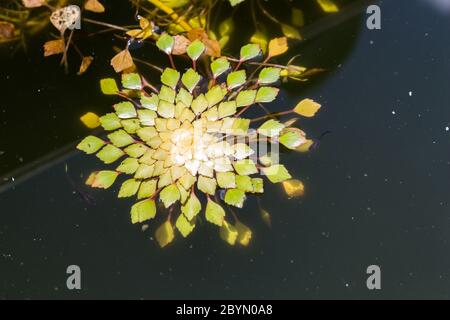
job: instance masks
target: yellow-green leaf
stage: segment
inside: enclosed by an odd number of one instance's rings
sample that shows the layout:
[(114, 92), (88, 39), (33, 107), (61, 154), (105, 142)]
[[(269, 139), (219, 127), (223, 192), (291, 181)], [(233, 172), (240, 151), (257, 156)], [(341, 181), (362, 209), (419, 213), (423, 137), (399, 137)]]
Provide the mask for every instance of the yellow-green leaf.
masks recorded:
[(204, 44), (199, 40), (196, 40), (190, 44), (187, 48), (187, 53), (190, 58), (195, 61), (199, 59), (201, 55), (205, 52), (206, 48)]
[(161, 82), (169, 87), (173, 89), (177, 86), (178, 82), (180, 79), (180, 73), (176, 70), (170, 68), (166, 68), (163, 72), (161, 76)]
[(178, 218), (177, 219), (176, 224), (175, 224), (177, 228), (184, 238), (185, 238), (191, 234), (195, 227), (195, 224), (187, 219), (183, 214), (180, 214)]
[(138, 193), (138, 199), (150, 198), (151, 197), (155, 194), (157, 187), (157, 180), (155, 179), (151, 180), (147, 180), (142, 182)]
[(317, 112), (321, 107), (321, 105), (311, 99), (305, 99), (300, 102), (297, 105), (294, 109), (296, 113), (305, 117), (314, 117)]
[(116, 147), (121, 148), (129, 145), (135, 142), (132, 136), (131, 136), (126, 132), (123, 130), (118, 130), (108, 135), (108, 138)]
[(158, 40), (156, 44), (159, 49), (167, 54), (171, 54), (174, 44), (174, 38), (171, 36), (167, 34), (163, 34)]
[(240, 60), (243, 61), (247, 61), (252, 59), (256, 57), (261, 54), (261, 46), (260, 48), (259, 44), (249, 44), (242, 47), (240, 53)]
[(262, 171), (272, 183), (279, 183), (292, 178), (292, 177), (287, 170), (284, 165), (273, 165), (273, 166), (266, 168), (262, 168)]
[(106, 170), (107, 171), (100, 171), (92, 174), (86, 182), (86, 184), (87, 184), (94, 188), (98, 188), (107, 189), (113, 185), (119, 174), (118, 172)]
[(142, 88), (141, 78), (139, 74), (135, 73), (126, 73), (122, 74), (122, 86), (125, 88), (132, 90), (141, 90)]
[(217, 184), (216, 180), (215, 179), (203, 176), (199, 176), (197, 183), (197, 186), (199, 190), (206, 194), (213, 195), (215, 195)]
[(156, 214), (156, 205), (154, 200), (153, 200), (148, 199), (143, 201), (139, 202), (132, 206), (131, 211), (131, 219), (133, 224), (141, 223), (149, 220), (154, 218)]
[(139, 163), (137, 159), (131, 158), (127, 158), (122, 162), (116, 170), (119, 172), (125, 173), (128, 174), (134, 174), (138, 168), (139, 167)]
[(96, 154), (96, 158), (97, 157), (106, 164), (110, 164), (116, 161), (125, 154), (122, 150), (114, 146), (115, 145), (107, 144), (101, 151)]
[(177, 184), (171, 184), (163, 189), (160, 194), (160, 198), (166, 208), (168, 208), (175, 203), (180, 200), (180, 193), (176, 185)]
[(245, 192), (239, 189), (230, 189), (226, 192), (224, 201), (229, 205), (231, 205), (239, 208), (243, 208), (244, 203), (246, 199), (246, 197)]
[(118, 198), (124, 198), (134, 196), (138, 191), (141, 182), (134, 179), (127, 179), (122, 185), (119, 191)]
[(186, 203), (182, 206), (181, 210), (182, 212), (190, 222), (193, 218), (197, 216), (197, 215), (201, 210), (201, 204), (199, 200), (195, 195), (194, 193), (191, 193)]
[(274, 137), (279, 135), (280, 133), (285, 127), (283, 124), (276, 120), (271, 119), (262, 124), (257, 130), (259, 134), (269, 137)]
[(120, 119), (115, 113), (109, 113), (99, 118), (99, 121), (104, 129), (108, 131), (112, 131), (121, 128), (122, 126)]
[(114, 108), (119, 118), (124, 119), (135, 118), (137, 115), (137, 113), (134, 106), (131, 102), (127, 101), (126, 102), (122, 102), (114, 105)]
[(215, 78), (217, 78), (224, 73), (230, 69), (230, 64), (226, 57), (222, 57), (215, 60), (211, 63), (211, 69)]
[(238, 95), (236, 99), (236, 103), (237, 107), (245, 107), (254, 104), (255, 102), (257, 91), (255, 90), (242, 90)]
[(208, 199), (208, 201), (205, 213), (206, 220), (211, 223), (220, 226), (223, 224), (225, 216), (225, 212), (223, 208), (218, 204), (210, 199)]
[(195, 88), (198, 84), (200, 82), (201, 78), (200, 74), (199, 74), (191, 68), (184, 73), (182, 77), (182, 81), (183, 85), (187, 88), (190, 93), (192, 93)]
[(250, 175), (258, 173), (258, 169), (257, 169), (255, 164), (252, 160), (248, 159), (244, 159), (246, 160), (240, 160), (233, 163), (233, 166), (238, 174), (241, 175)]
[(88, 154), (93, 154), (98, 151), (99, 149), (105, 145), (104, 141), (94, 136), (89, 136), (84, 139), (77, 145), (77, 149), (78, 149)]
[(267, 67), (262, 70), (259, 75), (258, 82), (261, 84), (266, 84), (264, 85), (271, 84), (277, 82), (280, 78), (281, 68)]
[(100, 84), (102, 93), (106, 95), (116, 95), (119, 91), (116, 81), (112, 78), (101, 79)]
[(279, 92), (279, 90), (278, 88), (268, 87), (261, 87), (258, 91), (256, 96), (256, 100), (254, 100), (258, 103), (268, 103), (273, 102), (276, 98)]
[(238, 70), (240, 71), (231, 72), (227, 77), (227, 85), (229, 90), (231, 90), (241, 86), (246, 83), (246, 71), (244, 70)]
[(174, 232), (173, 227), (170, 221), (167, 221), (161, 225), (156, 231), (155, 233), (155, 237), (157, 241), (162, 248), (165, 247), (173, 241), (174, 237)]

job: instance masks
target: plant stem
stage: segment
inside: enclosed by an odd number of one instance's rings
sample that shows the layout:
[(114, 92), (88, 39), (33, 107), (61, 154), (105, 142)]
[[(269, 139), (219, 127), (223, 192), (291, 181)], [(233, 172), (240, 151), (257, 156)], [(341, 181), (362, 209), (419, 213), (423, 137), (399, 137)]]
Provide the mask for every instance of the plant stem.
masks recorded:
[(278, 117), (291, 114), (294, 113), (294, 110), (290, 110), (286, 111), (277, 113), (272, 113), (268, 115), (257, 118), (252, 119), (251, 122), (256, 122), (268, 119), (269, 118)]
[(125, 28), (115, 25), (99, 21), (94, 20), (87, 18), (83, 18), (83, 21), (90, 23), (107, 27), (113, 29), (126, 32), (130, 30), (126, 28)]

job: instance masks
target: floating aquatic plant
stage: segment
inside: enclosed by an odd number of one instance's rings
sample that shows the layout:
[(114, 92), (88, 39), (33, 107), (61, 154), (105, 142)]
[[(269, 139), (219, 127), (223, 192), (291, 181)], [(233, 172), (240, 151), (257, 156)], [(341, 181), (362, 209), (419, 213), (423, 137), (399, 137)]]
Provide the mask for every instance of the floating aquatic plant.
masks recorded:
[[(107, 132), (107, 140), (89, 135), (77, 147), (88, 154), (93, 154), (105, 164), (119, 163), (113, 170), (94, 171), (85, 182), (92, 187), (108, 189), (121, 176), (127, 177), (120, 187), (118, 198), (137, 197), (137, 202), (131, 208), (131, 223), (142, 223), (159, 216), (164, 216), (164, 223), (156, 229), (155, 237), (162, 248), (173, 241), (176, 229), (184, 238), (194, 231), (201, 214), (209, 222), (219, 228), (221, 237), (231, 245), (238, 243), (245, 246), (250, 242), (252, 232), (231, 208), (242, 208), (248, 196), (252, 194), (264, 194), (264, 182), (282, 183), (289, 196), (297, 196), (303, 193), (303, 183), (293, 179), (287, 168), (272, 156), (272, 150), (263, 153), (255, 147), (264, 144), (274, 146), (283, 145), (288, 149), (300, 151), (311, 144), (304, 132), (293, 126), (295, 119), (283, 123), (275, 116), (294, 114), (312, 118), (321, 106), (310, 99), (303, 100), (293, 109), (277, 114), (267, 114), (263, 117), (252, 119), (244, 117), (245, 112), (252, 107), (272, 102), (277, 98), (279, 91), (275, 86), (279, 81), (283, 70), (267, 63), (271, 57), (287, 52), (287, 43), (279, 39), (272, 40), (268, 55), (265, 60), (250, 72), (250, 62), (263, 54), (259, 45), (251, 44), (242, 47), (239, 59), (233, 59), (225, 56), (212, 60), (203, 72), (197, 66), (197, 60), (210, 61), (205, 55), (206, 47), (201, 41), (194, 41), (186, 47), (186, 55), (192, 60), (192, 67), (182, 72), (176, 70), (172, 56), (175, 38), (164, 34), (157, 43), (158, 48), (170, 57), (171, 67), (163, 70), (160, 78), (161, 86), (151, 85), (143, 76), (136, 73), (122, 73), (121, 89), (113, 78), (101, 80), (103, 94), (122, 96), (125, 100), (114, 105), (114, 111), (99, 118), (99, 122)], [(93, 115), (86, 115), (82, 121), (89, 123), (97, 121)], [(270, 225), (270, 217), (266, 211), (261, 217)], [(158, 209), (159, 202), (168, 210)]]

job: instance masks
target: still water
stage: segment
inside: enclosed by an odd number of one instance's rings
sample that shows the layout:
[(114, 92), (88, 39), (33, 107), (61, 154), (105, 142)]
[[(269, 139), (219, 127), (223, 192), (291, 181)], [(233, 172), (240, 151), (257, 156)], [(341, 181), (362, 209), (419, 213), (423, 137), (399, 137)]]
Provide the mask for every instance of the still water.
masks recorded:
[[(250, 299), (385, 298), (450, 298), (450, 220), (449, 199), (450, 163), (450, 46), (448, 40), (450, 13), (445, 1), (379, 1), (382, 12), (382, 30), (367, 30), (364, 9), (355, 16), (344, 19), (296, 47), (303, 65), (326, 68), (327, 72), (304, 84), (292, 83), (285, 86), (282, 99), (273, 109), (284, 110), (306, 96), (321, 102), (323, 106), (316, 118), (301, 122), (301, 128), (316, 138), (326, 131), (331, 131), (314, 152), (305, 155), (283, 154), (283, 160), (294, 176), (305, 181), (306, 193), (302, 199), (288, 200), (277, 186), (269, 186), (260, 202), (272, 215), (272, 229), (267, 228), (260, 219), (256, 201), (251, 199), (240, 213), (253, 228), (254, 238), (248, 248), (230, 247), (219, 238), (215, 229), (205, 223), (187, 240), (178, 239), (163, 251), (151, 238), (151, 234), (129, 223), (130, 201), (116, 199), (116, 189), (105, 191), (90, 190), (82, 185), (87, 174), (102, 167), (95, 159), (71, 151), (71, 143), (89, 133), (77, 119), (87, 111), (106, 113), (114, 101), (100, 94), (96, 80), (114, 74), (106, 61), (94, 65), (89, 76), (64, 75), (54, 60), (41, 58), (40, 39), (33, 39), (25, 52), (19, 50), (12, 58), (10, 49), (2, 51), (0, 74), (0, 173), (5, 176), (0, 195), (0, 298), (114, 298), (177, 299), (216, 298)], [(66, 289), (66, 267), (78, 264), (82, 270), (82, 291), (73, 292)], [(371, 265), (380, 265), (382, 273), (382, 291), (369, 291), (366, 286), (366, 268)], [(93, 196), (95, 203), (88, 204), (74, 190), (74, 185)], [(107, 37), (95, 43), (99, 50), (117, 39)], [(27, 175), (17, 169), (28, 166)]]

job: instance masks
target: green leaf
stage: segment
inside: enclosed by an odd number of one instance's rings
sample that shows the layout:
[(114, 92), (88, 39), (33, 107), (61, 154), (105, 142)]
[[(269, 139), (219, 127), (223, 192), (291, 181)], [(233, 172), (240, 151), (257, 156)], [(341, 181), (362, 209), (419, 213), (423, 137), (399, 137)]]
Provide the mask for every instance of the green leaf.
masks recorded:
[(261, 178), (253, 178), (252, 181), (253, 189), (253, 193), (264, 193), (264, 180)]
[(208, 199), (208, 201), (205, 213), (206, 220), (211, 223), (220, 226), (222, 226), (224, 221), (225, 216), (225, 212), (223, 208), (218, 204), (212, 200)]
[(244, 90), (240, 92), (237, 97), (236, 100), (237, 107), (245, 107), (254, 104), (255, 102), (257, 91), (255, 90)]
[(206, 100), (208, 101), (208, 105), (210, 108), (223, 100), (224, 96), (224, 94), (222, 88), (221, 89), (220, 85), (216, 85), (208, 91), (205, 95)]
[(141, 163), (138, 168), (135, 174), (135, 179), (139, 179), (139, 180), (151, 178), (153, 175), (154, 177), (154, 172), (155, 166), (153, 165), (149, 165), (142, 163)]
[(243, 61), (247, 61), (252, 59), (256, 57), (261, 54), (261, 47), (257, 44), (249, 44), (242, 47), (240, 53), (240, 60)]
[(198, 115), (200, 114), (208, 108), (208, 102), (204, 94), (200, 94), (197, 98), (194, 99), (191, 105), (191, 108), (196, 115)]
[(112, 131), (118, 129), (122, 127), (120, 119), (115, 113), (109, 113), (99, 118), (99, 120), (103, 128), (108, 131)]
[(237, 111), (236, 102), (234, 101), (226, 101), (228, 102), (223, 102), (219, 104), (218, 109), (218, 113), (219, 119), (220, 119), (234, 115)]
[(138, 193), (138, 199), (150, 198), (151, 197), (156, 193), (157, 185), (157, 180), (153, 179), (154, 180), (147, 180), (142, 182)]
[(119, 172), (129, 174), (134, 174), (138, 168), (139, 167), (139, 163), (137, 159), (133, 158), (127, 158), (122, 162), (116, 170)]
[(194, 185), (196, 181), (196, 177), (195, 177), (188, 173), (184, 174), (179, 180), (184, 189), (188, 190), (189, 189)]
[(256, 96), (256, 102), (261, 103), (269, 103), (275, 100), (279, 92), (279, 89), (271, 87), (261, 87), (258, 91), (257, 95)]
[(166, 246), (172, 242), (174, 238), (174, 232), (173, 227), (170, 221), (166, 221), (157, 229), (155, 233), (155, 237), (157, 241), (162, 248)]
[(127, 101), (126, 102), (122, 102), (114, 105), (114, 108), (119, 118), (124, 119), (135, 118), (137, 115), (136, 111), (133, 104), (131, 102)]
[(236, 118), (234, 122), (232, 127), (232, 131), (234, 135), (246, 135), (248, 132), (250, 124), (250, 119)]
[(235, 244), (239, 234), (236, 228), (232, 225), (225, 221), (224, 221), (222, 226), (220, 229), (220, 237), (229, 244), (233, 246)]
[(138, 134), (139, 138), (145, 142), (146, 142), (158, 135), (158, 133), (154, 127), (144, 127), (146, 128), (142, 128), (137, 131), (137, 136)]
[(123, 130), (118, 130), (106, 136), (108, 137), (108, 138), (116, 147), (121, 148), (129, 145), (135, 142), (132, 136), (131, 136), (126, 132)]
[(279, 183), (292, 178), (288, 171), (287, 170), (284, 165), (273, 165), (273, 166), (266, 168), (262, 168), (262, 171), (264, 175), (266, 175), (269, 180), (273, 183)]
[(116, 95), (119, 91), (119, 89), (115, 80), (116, 79), (111, 78), (101, 79), (100, 84), (102, 93), (106, 95)]
[(157, 115), (155, 111), (146, 109), (144, 110), (138, 110), (137, 113), (141, 124), (145, 126), (154, 126), (155, 124), (155, 118), (157, 118)]
[(176, 224), (175, 224), (177, 228), (184, 238), (185, 238), (191, 234), (195, 227), (195, 224), (189, 221), (186, 218), (183, 214), (180, 214), (178, 218), (177, 219)]
[(183, 103), (185, 107), (189, 108), (190, 107), (193, 100), (193, 96), (188, 91), (183, 88), (181, 88), (178, 93), (176, 99), (176, 103), (181, 102)]
[(190, 58), (194, 61), (198, 60), (203, 53), (205, 52), (206, 48), (204, 44), (199, 40), (196, 40), (190, 44), (187, 48), (187, 53)]
[(278, 136), (283, 129), (284, 129), (284, 125), (278, 121), (271, 119), (262, 124), (258, 129), (258, 133), (265, 136), (270, 137)]
[(232, 149), (234, 158), (238, 159), (236, 160), (241, 160), (247, 158), (256, 152), (247, 144), (245, 143), (238, 143), (234, 145), (233, 144)]
[(280, 136), (279, 141), (282, 144), (286, 147), (292, 150), (294, 150), (305, 142), (306, 141), (305, 137), (298, 131), (290, 130)]
[(194, 193), (191, 193), (189, 198), (187, 201), (181, 208), (182, 213), (186, 216), (186, 217), (190, 222), (201, 210), (201, 204), (199, 200), (195, 195)]
[(139, 119), (125, 119), (127, 120), (122, 120), (121, 123), (125, 131), (130, 134), (134, 134), (138, 131), (137, 130), (141, 128)]
[(214, 196), (216, 191), (217, 183), (215, 179), (203, 176), (199, 176), (197, 183), (197, 186), (199, 190), (206, 194), (208, 194)]
[(265, 68), (260, 72), (258, 82), (261, 84), (266, 84), (264, 85), (271, 84), (277, 82), (280, 78), (281, 69), (272, 67), (269, 67)]
[(229, 189), (236, 188), (236, 175), (232, 172), (227, 172), (221, 173), (223, 172), (217, 172), (216, 175), (217, 182), (220, 188), (225, 189)]
[(133, 224), (142, 223), (149, 220), (154, 218), (156, 215), (156, 205), (154, 200), (149, 199), (139, 202), (132, 206), (131, 211), (131, 219)]
[(171, 184), (163, 189), (160, 194), (160, 198), (166, 208), (168, 208), (173, 204), (180, 200), (180, 193), (176, 185), (177, 184)]
[(248, 176), (243, 176), (239, 175), (237, 176), (236, 177), (236, 188), (245, 192), (253, 192), (253, 188), (252, 179)]
[(166, 118), (173, 118), (175, 114), (175, 105), (171, 103), (161, 100), (158, 107), (158, 113), (161, 117)]
[(141, 181), (137, 181), (134, 179), (128, 179), (130, 180), (126, 180), (122, 185), (119, 191), (118, 198), (125, 198), (134, 196), (137, 192), (140, 186)]
[(246, 199), (246, 197), (245, 192), (239, 189), (228, 189), (226, 193), (224, 201), (229, 205), (236, 206), (234, 207), (242, 208)]
[(233, 166), (238, 174), (241, 175), (250, 175), (258, 173), (258, 169), (253, 161), (249, 159), (244, 159), (246, 160), (240, 160), (233, 163)]
[(227, 85), (229, 90), (231, 90), (241, 86), (246, 83), (246, 71), (244, 70), (238, 70), (240, 71), (231, 72), (227, 77)]
[(176, 94), (175, 90), (167, 86), (162, 86), (159, 95), (159, 99), (173, 104), (175, 101)]
[(182, 77), (182, 81), (183, 85), (187, 88), (190, 93), (192, 93), (195, 88), (198, 84), (200, 82), (201, 78), (200, 74), (199, 74), (191, 68), (184, 73)]
[(88, 154), (93, 154), (100, 150), (100, 148), (104, 146), (105, 142), (102, 140), (94, 136), (89, 136), (84, 139), (77, 145), (77, 149), (84, 152)]
[(122, 74), (122, 86), (127, 89), (136, 90), (141, 90), (142, 88), (141, 78), (139, 74), (135, 73), (126, 73)]
[(155, 111), (157, 110), (157, 107), (159, 103), (159, 98), (157, 95), (153, 94), (149, 97), (150, 96), (142, 96), (140, 100), (141, 105), (143, 108)]
[(158, 40), (156, 43), (156, 44), (159, 49), (167, 54), (171, 54), (173, 49), (174, 43), (174, 38), (168, 34), (163, 34)]
[(111, 187), (113, 185), (119, 174), (118, 172), (112, 171), (99, 171), (90, 176), (87, 182), (85, 183), (87, 184), (94, 188), (98, 188), (107, 189)]
[(116, 161), (125, 154), (122, 150), (110, 144), (107, 144), (101, 151), (96, 154), (96, 158), (97, 157), (106, 164), (110, 164)]
[(224, 73), (230, 69), (230, 64), (226, 57), (222, 57), (215, 60), (211, 63), (211, 69), (215, 79), (216, 78), (217, 78)]
[(161, 77), (161, 82), (169, 87), (170, 87), (173, 89), (175, 89), (180, 79), (180, 73), (176, 70), (170, 68), (166, 68), (162, 74)]
[(145, 152), (149, 149), (144, 144), (140, 143), (135, 143), (131, 145), (124, 149), (125, 153), (131, 157), (134, 158), (138, 158), (145, 154)]

